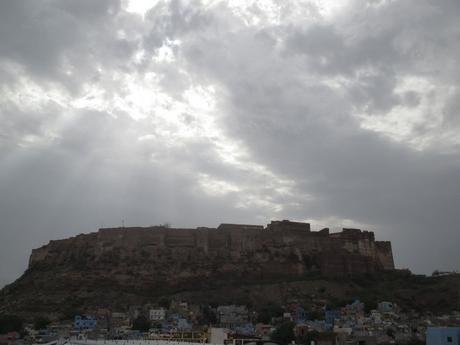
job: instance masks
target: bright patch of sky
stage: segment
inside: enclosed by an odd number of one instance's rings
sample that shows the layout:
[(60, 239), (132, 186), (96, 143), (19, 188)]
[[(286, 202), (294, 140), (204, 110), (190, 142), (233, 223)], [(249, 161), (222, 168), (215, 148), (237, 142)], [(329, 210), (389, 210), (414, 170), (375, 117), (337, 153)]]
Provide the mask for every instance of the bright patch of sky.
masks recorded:
[(162, 0), (127, 0), (126, 9), (129, 12), (131, 12), (139, 14), (143, 16), (144, 16), (146, 12), (156, 5), (157, 3), (161, 1)]
[(450, 97), (455, 94), (455, 86), (438, 85), (427, 79), (415, 76), (408, 76), (400, 79), (394, 90), (395, 95), (406, 101), (401, 104), (394, 106), (391, 110), (383, 114), (361, 113), (355, 115), (360, 119), (362, 128), (380, 133), (396, 141), (405, 143), (418, 150), (423, 150), (432, 147), (433, 145), (446, 148), (460, 144), (460, 138), (456, 135), (449, 135), (449, 131), (442, 133), (445, 130), (443, 120), (443, 114), (445, 105)]

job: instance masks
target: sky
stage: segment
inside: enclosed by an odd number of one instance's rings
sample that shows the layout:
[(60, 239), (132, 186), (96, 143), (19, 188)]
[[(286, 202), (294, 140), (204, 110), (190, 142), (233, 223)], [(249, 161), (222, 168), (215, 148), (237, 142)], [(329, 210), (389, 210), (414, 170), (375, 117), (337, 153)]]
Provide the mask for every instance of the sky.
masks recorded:
[(456, 0), (230, 0), (226, 1), (146, 0), (0, 0), (0, 285), (12, 282), (26, 270), (30, 251), (53, 240), (96, 231), (101, 227), (158, 225), (168, 222), (174, 227), (216, 226), (222, 222), (260, 224), (282, 219), (312, 222), (313, 228), (357, 227), (374, 231), (378, 240), (391, 240), (396, 266), (418, 273), (459, 269), (460, 151), (460, 2)]

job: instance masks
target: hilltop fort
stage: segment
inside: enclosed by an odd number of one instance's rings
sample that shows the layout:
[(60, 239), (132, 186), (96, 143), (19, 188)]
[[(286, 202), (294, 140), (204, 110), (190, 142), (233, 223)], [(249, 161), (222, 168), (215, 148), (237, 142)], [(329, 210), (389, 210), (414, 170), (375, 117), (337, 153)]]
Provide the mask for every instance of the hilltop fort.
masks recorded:
[(31, 319), (44, 313), (58, 318), (97, 308), (126, 311), (132, 306), (157, 303), (163, 299), (177, 299), (200, 305), (250, 304), (257, 308), (272, 303), (282, 304), (294, 301), (312, 306), (318, 303), (338, 304), (358, 298), (371, 306), (382, 300), (390, 300), (407, 309), (437, 311), (459, 310), (460, 275), (426, 277), (412, 274), (407, 270), (394, 269), (391, 242), (376, 241), (373, 232), (347, 228), (332, 233), (326, 228), (313, 232), (309, 224), (284, 220), (274, 221), (265, 226), (256, 225), (222, 224), (215, 228), (200, 227), (192, 229), (172, 228), (166, 226), (103, 228), (96, 232), (54, 241), (32, 251), (27, 269), (21, 277), (0, 291), (0, 314), (20, 314)]
[(328, 228), (315, 232), (310, 230), (310, 224), (284, 220), (273, 221), (265, 227), (260, 225), (220, 224), (217, 228), (208, 228), (184, 229), (159, 226), (142, 228), (138, 227), (124, 228), (102, 228), (98, 232), (57, 241), (52, 241), (47, 245), (32, 251), (29, 268), (46, 265), (56, 265), (83, 261), (91, 266), (96, 267), (107, 262), (117, 263), (118, 267), (130, 262), (132, 268), (150, 266), (148, 274), (155, 275), (162, 266), (168, 265), (170, 275), (167, 280), (175, 280), (195, 275), (205, 277), (218, 272), (224, 273), (260, 275), (275, 274), (301, 275), (311, 271), (318, 271), (327, 276), (345, 275), (395, 269), (390, 242), (375, 241), (374, 232), (345, 228), (339, 233), (330, 233)]
[[(223, 224), (215, 228), (200, 227), (191, 229), (159, 226), (141, 227), (101, 228), (98, 232), (80, 235), (67, 239), (50, 241), (47, 245), (32, 251), (28, 268), (22, 277), (5, 289), (4, 296), (23, 296), (18, 299), (8, 297), (7, 301), (20, 309), (19, 303), (31, 308), (35, 304), (39, 310), (44, 305), (70, 304), (89, 300), (108, 303), (116, 296), (123, 295), (122, 301), (129, 303), (145, 300), (161, 294), (193, 290), (203, 291), (213, 286), (232, 286), (240, 284), (254, 284), (301, 280), (313, 275), (325, 277), (347, 277), (359, 274), (373, 273), (394, 270), (391, 242), (375, 241), (373, 232), (356, 229), (344, 229), (340, 232), (332, 233), (326, 228), (319, 231), (311, 231), (310, 224), (284, 220), (273, 221), (266, 226), (258, 225)], [(68, 299), (78, 298), (77, 302)]]

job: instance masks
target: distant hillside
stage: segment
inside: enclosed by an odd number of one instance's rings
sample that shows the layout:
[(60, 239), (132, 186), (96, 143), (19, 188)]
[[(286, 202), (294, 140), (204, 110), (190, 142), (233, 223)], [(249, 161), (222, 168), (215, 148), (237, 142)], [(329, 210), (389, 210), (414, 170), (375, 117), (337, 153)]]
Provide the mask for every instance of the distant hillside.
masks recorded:
[(270, 303), (283, 304), (293, 301), (299, 302), (306, 307), (324, 303), (330, 307), (339, 307), (358, 299), (365, 302), (367, 310), (375, 308), (380, 301), (391, 301), (397, 303), (404, 311), (429, 312), (437, 314), (460, 310), (460, 274), (438, 277), (428, 277), (420, 275), (414, 275), (406, 270), (395, 270), (376, 274), (370, 274), (356, 275), (352, 277), (326, 278), (319, 276), (313, 276), (299, 281), (277, 282), (236, 286), (213, 287), (203, 291), (191, 291), (177, 294), (173, 297), (205, 303), (221, 304), (230, 303), (246, 303), (255, 306)]

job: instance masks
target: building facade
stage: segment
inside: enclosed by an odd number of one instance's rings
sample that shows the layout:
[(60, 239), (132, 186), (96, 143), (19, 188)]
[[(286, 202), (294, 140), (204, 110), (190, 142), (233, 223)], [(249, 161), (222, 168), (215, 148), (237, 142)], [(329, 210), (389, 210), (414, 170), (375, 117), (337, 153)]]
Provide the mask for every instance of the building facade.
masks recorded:
[(85, 316), (76, 315), (74, 321), (74, 327), (77, 329), (92, 329), (96, 328), (97, 323), (97, 319), (95, 317), (84, 315)]
[(160, 308), (156, 309), (150, 309), (149, 314), (149, 319), (152, 321), (161, 321), (165, 319), (166, 317), (166, 310), (163, 308)]
[(428, 327), (426, 337), (426, 345), (460, 345), (460, 327)]

